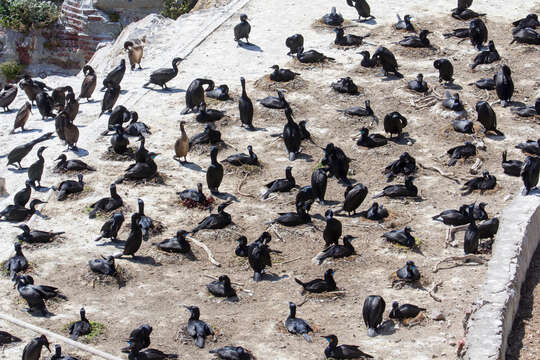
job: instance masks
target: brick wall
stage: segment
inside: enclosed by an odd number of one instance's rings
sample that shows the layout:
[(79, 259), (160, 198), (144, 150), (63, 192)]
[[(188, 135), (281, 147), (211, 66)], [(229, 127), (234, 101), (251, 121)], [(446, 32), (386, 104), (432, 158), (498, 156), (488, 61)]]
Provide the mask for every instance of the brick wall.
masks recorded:
[(96, 33), (95, 29), (100, 26), (90, 26), (93, 24), (97, 25), (107, 23), (108, 19), (101, 15), (97, 9), (91, 8), (91, 2), (80, 0), (65, 0), (62, 6), (63, 24), (53, 29), (55, 40), (56, 49), (52, 50), (53, 56), (59, 58), (52, 62), (61, 62), (63, 58), (68, 60), (76, 55), (77, 58), (83, 58), (87, 62), (93, 55), (99, 43), (105, 41), (113, 41), (114, 37), (109, 33)]

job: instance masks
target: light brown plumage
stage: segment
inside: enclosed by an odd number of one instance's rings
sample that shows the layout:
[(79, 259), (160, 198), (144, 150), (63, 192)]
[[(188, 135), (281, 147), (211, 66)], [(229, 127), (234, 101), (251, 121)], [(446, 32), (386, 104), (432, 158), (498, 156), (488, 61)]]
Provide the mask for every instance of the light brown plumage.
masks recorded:
[(65, 109), (64, 110), (68, 115), (69, 120), (72, 121), (75, 119), (77, 114), (78, 114), (79, 108), (79, 104), (78, 100), (76, 100), (74, 95), (72, 92), (68, 92), (68, 95), (66, 96), (67, 100)]
[(126, 41), (124, 44), (124, 49), (128, 52), (128, 56), (130, 63), (131, 67), (131, 71), (135, 69), (135, 65), (139, 65), (139, 69), (142, 69), (141, 65), (141, 61), (143, 56), (144, 50), (143, 51), (144, 45), (140, 43), (136, 45), (131, 41)]
[(11, 132), (12, 134), (17, 128), (21, 128), (22, 131), (25, 131), (24, 127), (26, 123), (29, 118), (31, 111), (31, 106), (30, 102), (27, 101), (19, 110), (16, 116), (13, 129)]
[(81, 91), (78, 99), (85, 98), (89, 101), (96, 87), (97, 81), (97, 77), (94, 70), (91, 66), (87, 65), (83, 68), (83, 73), (86, 75), (81, 86)]
[(77, 127), (71, 122), (73, 121), (66, 118), (64, 120), (63, 130), (65, 138), (66, 143), (68, 146), (68, 148), (77, 149), (76, 143), (77, 143), (79, 136), (79, 131)]
[(186, 133), (184, 128), (185, 122), (181, 120), (180, 125), (181, 137), (176, 140), (175, 145), (175, 153), (177, 158), (179, 159), (182, 157), (184, 158), (184, 162), (187, 162), (186, 157), (188, 153), (189, 149), (189, 138)]

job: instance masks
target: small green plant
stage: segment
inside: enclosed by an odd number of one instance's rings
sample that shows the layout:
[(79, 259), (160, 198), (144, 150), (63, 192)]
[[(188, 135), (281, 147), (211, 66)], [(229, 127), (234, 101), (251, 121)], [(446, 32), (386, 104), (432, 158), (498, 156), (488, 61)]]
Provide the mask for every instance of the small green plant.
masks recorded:
[(60, 15), (60, 9), (56, 4), (50, 1), (34, 0), (0, 0), (0, 26), (10, 29), (22, 32), (25, 32), (33, 28), (38, 28), (45, 27), (57, 21)]
[(16, 79), (17, 77), (21, 72), (24, 66), (14, 61), (9, 61), (0, 64), (0, 71), (8, 81), (12, 81)]
[[(105, 330), (105, 325), (98, 322), (90, 321), (89, 321), (91, 325), (91, 332), (87, 335), (84, 336), (80, 338), (79, 337), (80, 341), (85, 342), (87, 343), (92, 341), (97, 337), (103, 334)], [(72, 324), (76, 323), (73, 321), (64, 326), (63, 331), (67, 333)]]
[(193, 6), (195, 2), (191, 0), (163, 0), (163, 8), (161, 14), (166, 17), (176, 20), (180, 16), (190, 11)]

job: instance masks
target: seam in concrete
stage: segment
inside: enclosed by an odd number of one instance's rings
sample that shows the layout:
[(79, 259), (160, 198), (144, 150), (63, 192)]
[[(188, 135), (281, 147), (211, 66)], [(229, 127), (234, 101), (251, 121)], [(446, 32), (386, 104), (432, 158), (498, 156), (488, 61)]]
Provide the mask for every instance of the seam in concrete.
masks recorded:
[(489, 262), (485, 281), (480, 290), (479, 298), (476, 303), (476, 308), (468, 321), (465, 340), (466, 346), (466, 352), (464, 358), (469, 360), (496, 359), (504, 360), (506, 356), (507, 342), (519, 306), (521, 286), (525, 279), (530, 262), (540, 241), (540, 191), (535, 191), (527, 196), (517, 195), (510, 205), (506, 207), (501, 217), (501, 225), (495, 239), (492, 257)]

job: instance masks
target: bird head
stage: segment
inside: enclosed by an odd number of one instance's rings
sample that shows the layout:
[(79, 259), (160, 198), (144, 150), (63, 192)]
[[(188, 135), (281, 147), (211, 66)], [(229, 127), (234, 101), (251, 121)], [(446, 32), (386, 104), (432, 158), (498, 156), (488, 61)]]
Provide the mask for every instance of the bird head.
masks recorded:
[(49, 344), (48, 340), (45, 335), (41, 335), (38, 339), (39, 343), (44, 346), (51, 352), (49, 345)]
[(241, 236), (236, 240), (238, 242), (242, 245), (246, 245), (247, 243), (247, 238), (245, 236)]
[(241, 14), (240, 17), (240, 21), (243, 22), (244, 22), (248, 20), (248, 18), (247, 14)]
[(328, 219), (328, 220), (333, 218), (334, 216), (334, 214), (332, 210), (328, 209), (329, 210), (326, 210), (325, 214), (325, 218)]

